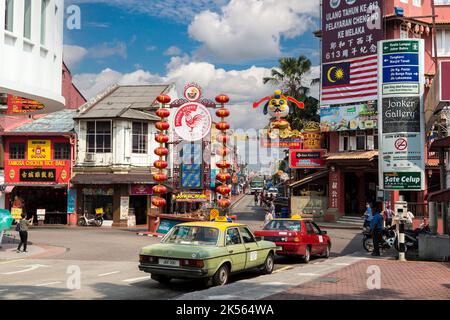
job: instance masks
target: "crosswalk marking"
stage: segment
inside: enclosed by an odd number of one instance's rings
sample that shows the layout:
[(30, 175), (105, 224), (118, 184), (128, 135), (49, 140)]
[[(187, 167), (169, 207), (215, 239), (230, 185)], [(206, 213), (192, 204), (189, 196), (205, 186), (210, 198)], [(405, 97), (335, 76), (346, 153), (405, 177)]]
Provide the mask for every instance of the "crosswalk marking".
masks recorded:
[(49, 286), (51, 285), (60, 284), (63, 282), (49, 282), (51, 283), (46, 283), (34, 285), (37, 287)]

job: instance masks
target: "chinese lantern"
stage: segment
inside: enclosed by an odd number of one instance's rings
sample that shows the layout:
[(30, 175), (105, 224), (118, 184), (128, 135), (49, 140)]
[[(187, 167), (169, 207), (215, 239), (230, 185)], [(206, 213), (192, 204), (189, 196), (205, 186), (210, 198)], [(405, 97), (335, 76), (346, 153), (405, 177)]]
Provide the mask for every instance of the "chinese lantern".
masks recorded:
[(420, 27), (417, 23), (414, 30), (415, 33), (419, 33), (420, 31)]
[(216, 124), (216, 129), (222, 132), (217, 138), (218, 142), (222, 143), (222, 147), (218, 149), (218, 154), (222, 157), (221, 161), (217, 162), (217, 167), (221, 169), (219, 174), (217, 174), (217, 178), (222, 184), (216, 188), (216, 191), (224, 197), (217, 202), (218, 206), (226, 210), (231, 204), (229, 198), (231, 190), (227, 185), (227, 180), (231, 178), (231, 175), (226, 170), (232, 166), (226, 159), (226, 157), (229, 153), (229, 149), (227, 147), (227, 142), (229, 141), (229, 137), (226, 135), (226, 131), (230, 129), (230, 124), (224, 120), (230, 115), (230, 111), (223, 106), (230, 101), (229, 97), (224, 94), (220, 94), (214, 99), (222, 106), (216, 110), (216, 115), (221, 118), (221, 121)]
[(168, 180), (168, 176), (163, 170), (167, 168), (168, 164), (165, 158), (168, 155), (169, 151), (164, 144), (168, 142), (169, 138), (165, 131), (169, 129), (170, 126), (166, 119), (170, 116), (170, 110), (165, 108), (165, 104), (170, 103), (171, 99), (168, 95), (159, 95), (156, 100), (160, 103), (160, 108), (156, 111), (156, 115), (161, 118), (159, 122), (157, 122), (155, 126), (161, 132), (155, 136), (155, 141), (159, 143), (159, 147), (154, 150), (155, 154), (159, 156), (159, 160), (155, 161), (154, 165), (158, 170), (158, 172), (153, 174), (153, 179), (160, 183), (152, 188), (155, 195), (152, 200), (152, 204), (157, 207), (161, 207), (165, 206), (167, 202), (162, 196), (162, 195), (167, 193), (168, 191), (167, 187), (161, 184)]
[(425, 28), (422, 24), (420, 27), (420, 34), (423, 34), (425, 29)]
[(410, 22), (408, 22), (407, 25), (408, 30), (411, 30), (412, 26), (412, 23)]
[(430, 34), (430, 30), (431, 31), (429, 26), (428, 25), (425, 29), (425, 32), (427, 36)]

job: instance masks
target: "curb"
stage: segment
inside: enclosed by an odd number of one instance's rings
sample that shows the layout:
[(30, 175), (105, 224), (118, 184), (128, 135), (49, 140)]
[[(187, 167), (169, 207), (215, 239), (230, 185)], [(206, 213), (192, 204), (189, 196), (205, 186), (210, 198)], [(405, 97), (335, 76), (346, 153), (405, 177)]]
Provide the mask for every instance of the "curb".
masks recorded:
[(234, 206), (236, 206), (244, 197), (245, 199), (246, 194), (243, 194), (237, 199), (236, 200), (230, 207), (231, 210)]

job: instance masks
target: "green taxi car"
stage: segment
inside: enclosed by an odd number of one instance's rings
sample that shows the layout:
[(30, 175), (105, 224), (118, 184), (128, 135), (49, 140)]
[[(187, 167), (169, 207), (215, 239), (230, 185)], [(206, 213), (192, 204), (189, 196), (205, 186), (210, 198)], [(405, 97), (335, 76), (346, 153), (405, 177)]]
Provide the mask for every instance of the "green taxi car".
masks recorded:
[(264, 274), (271, 274), (274, 268), (274, 257), (276, 250), (276, 246), (273, 242), (257, 240), (246, 225), (236, 223), (218, 222), (191, 222), (175, 225), (159, 244), (151, 245), (141, 249), (139, 269), (145, 272), (151, 273), (151, 278), (161, 283), (167, 283), (172, 279), (204, 279), (208, 284), (211, 279), (213, 285), (223, 285), (228, 282), (230, 274), (256, 268)]

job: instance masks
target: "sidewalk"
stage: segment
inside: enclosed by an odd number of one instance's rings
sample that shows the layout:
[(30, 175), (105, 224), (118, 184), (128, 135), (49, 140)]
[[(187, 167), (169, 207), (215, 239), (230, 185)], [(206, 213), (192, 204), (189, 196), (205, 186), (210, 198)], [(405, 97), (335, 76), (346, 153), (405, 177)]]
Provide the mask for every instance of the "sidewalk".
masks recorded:
[(50, 246), (44, 245), (36, 245), (28, 241), (27, 252), (22, 252), (18, 253), (16, 252), (18, 244), (19, 243), (17, 239), (13, 239), (8, 237), (4, 237), (0, 250), (0, 262), (3, 260), (26, 259), (27, 258), (40, 258), (47, 257), (64, 253), (68, 249), (61, 247)]
[[(406, 261), (402, 262), (391, 260), (363, 260), (335, 272), (327, 274), (325, 278), (312, 281), (290, 289), (284, 292), (270, 296), (264, 299), (273, 300), (348, 300), (390, 300), (445, 299), (450, 299), (450, 263)], [(381, 284), (380, 289), (368, 289), (367, 282), (371, 274), (367, 271), (370, 266), (376, 266), (380, 268)]]
[[(236, 282), (220, 287), (214, 287), (201, 291), (190, 293), (180, 296), (178, 300), (216, 300), (225, 299), (248, 300), (293, 300), (316, 299), (372, 299), (450, 299), (450, 263), (428, 262), (400, 262), (389, 256), (375, 258), (367, 253), (357, 253), (350, 255), (329, 259), (323, 262), (304, 265), (285, 270), (275, 271), (272, 275), (260, 276)], [(370, 290), (367, 285), (368, 280), (371, 275), (368, 271), (368, 266), (378, 266), (381, 271), (381, 288)]]

